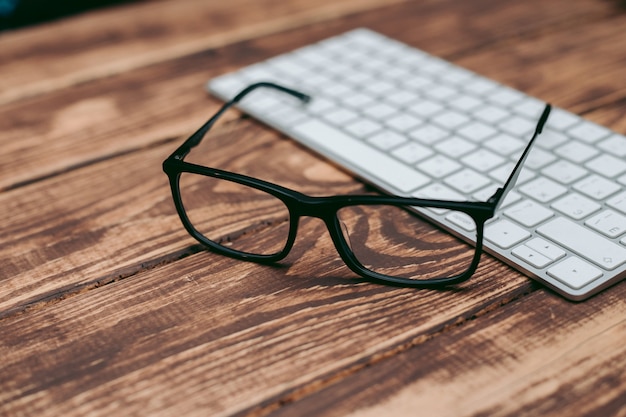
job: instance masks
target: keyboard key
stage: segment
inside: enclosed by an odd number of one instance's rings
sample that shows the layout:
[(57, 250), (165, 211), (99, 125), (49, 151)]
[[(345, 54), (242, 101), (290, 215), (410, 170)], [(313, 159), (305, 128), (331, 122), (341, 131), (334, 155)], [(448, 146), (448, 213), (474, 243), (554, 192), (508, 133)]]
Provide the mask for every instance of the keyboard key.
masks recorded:
[(409, 136), (414, 139), (424, 144), (431, 144), (436, 142), (450, 135), (448, 132), (438, 127), (431, 125), (423, 125), (409, 132)]
[(392, 116), (398, 112), (397, 108), (383, 102), (378, 102), (362, 110), (363, 114), (372, 118), (379, 121), (384, 121)]
[(598, 231), (608, 237), (613, 238), (617, 237), (626, 232), (626, 217), (611, 210), (606, 210), (585, 221), (585, 224), (591, 228)]
[(394, 156), (408, 164), (413, 164), (433, 154), (432, 150), (416, 142), (411, 142), (397, 148), (393, 150), (392, 153)]
[(535, 199), (540, 202), (547, 203), (566, 193), (567, 189), (564, 187), (549, 179), (540, 177), (540, 178), (535, 179), (524, 185), (519, 188), (520, 192)]
[(486, 98), (491, 102), (503, 106), (509, 106), (517, 102), (522, 100), (524, 98), (524, 94), (520, 92), (504, 86), (500, 86), (495, 90), (491, 90)]
[(602, 271), (586, 262), (576, 257), (571, 257), (547, 270), (548, 275), (553, 277), (574, 289), (579, 289), (602, 276)]
[[(511, 162), (500, 166), (489, 173), (489, 176), (503, 185), (505, 180), (507, 179), (514, 170), (515, 164)], [(523, 184), (536, 177), (536, 174), (531, 170), (527, 168), (523, 168), (516, 182), (516, 186)]]
[[(472, 194), (473, 199), (477, 201), (487, 201), (495, 192), (499, 187), (498, 185), (492, 183), (488, 186)], [(502, 202), (501, 201), (500, 210), (514, 203), (522, 198), (517, 192), (513, 191), (509, 191)]]
[(577, 125), (570, 129), (569, 129), (568, 133), (574, 137), (578, 139), (588, 143), (592, 143), (597, 141), (608, 136), (611, 132), (610, 130), (604, 127), (588, 121), (584, 121), (584, 122)]
[(556, 158), (553, 154), (543, 150), (539, 148), (533, 148), (529, 154), (525, 163), (525, 167), (533, 169), (539, 169), (556, 160)]
[(525, 145), (523, 141), (506, 134), (498, 134), (498, 135), (484, 143), (486, 147), (502, 155), (507, 156), (513, 155), (512, 154), (517, 151), (522, 151)]
[(378, 133), (369, 138), (368, 141), (373, 144), (380, 149), (386, 150), (394, 148), (407, 141), (408, 139), (404, 136), (394, 132), (385, 130)]
[(475, 117), (488, 123), (496, 123), (503, 120), (510, 115), (507, 111), (499, 107), (493, 106), (484, 106), (473, 112)]
[(544, 268), (554, 261), (544, 256), (525, 245), (520, 245), (512, 250), (512, 254), (536, 268)]
[(471, 72), (462, 68), (456, 67), (456, 68), (451, 66), (445, 73), (439, 74), (440, 79), (450, 84), (457, 85), (461, 85), (466, 82), (472, 79), (475, 75)]
[(462, 212), (455, 211), (451, 211), (446, 217), (445, 219), (469, 232), (476, 230), (476, 225), (472, 217)]
[(480, 122), (475, 121), (467, 124), (458, 130), (458, 133), (466, 138), (471, 140), (475, 142), (482, 142), (487, 138), (497, 133), (496, 129), (485, 124)]
[(432, 101), (426, 100), (421, 100), (407, 107), (407, 110), (422, 118), (427, 118), (437, 113), (443, 109), (443, 106), (440, 104)]
[(335, 107), (335, 103), (332, 101), (322, 97), (314, 96), (310, 102), (306, 106), (306, 110), (311, 113), (316, 114), (320, 114), (329, 110)]
[(499, 127), (504, 131), (515, 136), (520, 137), (526, 137), (530, 138), (536, 126), (536, 122), (533, 122), (523, 117), (517, 116), (512, 116), (499, 123)]
[(582, 226), (565, 218), (561, 217), (550, 221), (537, 229), (538, 233), (543, 236), (558, 243), (606, 270), (612, 270), (626, 262), (626, 249)]
[(422, 124), (424, 122), (418, 118), (405, 113), (401, 113), (383, 121), (386, 125), (400, 132), (406, 132)]
[[(318, 84), (318, 89), (325, 95), (330, 97), (339, 99), (347, 95), (352, 93), (353, 89), (346, 84), (335, 80), (319, 85)], [(276, 80), (276, 82), (281, 82), (280, 80)]]
[(409, 103), (416, 101), (421, 97), (416, 94), (405, 90), (401, 90), (381, 97), (386, 101), (394, 105), (403, 106)]
[(560, 212), (576, 220), (579, 220), (597, 211), (601, 208), (601, 205), (577, 193), (571, 193), (554, 202), (551, 207)]
[(302, 120), (307, 118), (308, 116), (304, 109), (300, 107), (286, 107), (285, 109), (272, 111), (265, 117), (275, 120), (279, 120), (286, 125), (290, 125), (301, 121)]
[(593, 174), (574, 184), (573, 188), (588, 196), (597, 200), (601, 200), (606, 198), (618, 191), (621, 187), (614, 182), (606, 179), (597, 175)]
[(360, 118), (350, 122), (345, 128), (348, 132), (355, 136), (360, 138), (372, 135), (372, 134), (381, 130), (382, 125), (369, 119)]
[(616, 195), (607, 201), (606, 204), (610, 207), (620, 211), (622, 213), (626, 214), (626, 191), (625, 191)]
[(326, 120), (334, 124), (339, 125), (343, 125), (350, 121), (357, 119), (358, 115), (356, 112), (345, 109), (332, 109), (322, 115)]
[(553, 217), (554, 213), (550, 210), (530, 200), (526, 200), (516, 204), (504, 211), (504, 215), (527, 227), (531, 228), (548, 219)]
[(464, 85), (464, 89), (469, 92), (475, 93), (479, 95), (483, 95), (489, 91), (494, 90), (492, 89), (498, 88), (498, 84), (496, 82), (480, 77), (475, 78), (471, 79)]
[(371, 104), (375, 99), (373, 96), (359, 92), (355, 92), (347, 95), (341, 98), (341, 102), (350, 107), (354, 110), (358, 110), (367, 105)]
[[(310, 120), (294, 126), (294, 132), (314, 144), (334, 153), (350, 163), (355, 165), (368, 172), (371, 176), (379, 179), (404, 193), (408, 192), (426, 184), (430, 181), (426, 176), (397, 161), (383, 153), (353, 138), (333, 127), (318, 120)], [(372, 172), (372, 167), (378, 168)]]
[(470, 169), (464, 169), (451, 175), (444, 179), (444, 182), (462, 193), (470, 194), (485, 186), (490, 183), (490, 180), (486, 177)]
[(470, 120), (468, 116), (455, 111), (449, 110), (444, 110), (432, 118), (432, 121), (447, 129), (455, 129), (460, 126), (464, 124)]
[(551, 129), (544, 128), (542, 134), (537, 138), (536, 142), (537, 146), (541, 147), (545, 149), (552, 149), (559, 145), (560, 145), (569, 140), (567, 136), (562, 133), (555, 131)]
[(444, 185), (439, 183), (433, 182), (422, 188), (413, 194), (414, 197), (429, 199), (435, 199), (449, 201), (464, 201), (465, 197), (461, 194)]
[(505, 159), (485, 149), (480, 149), (462, 158), (462, 162), (474, 169), (480, 172), (490, 171), (505, 162)]
[[(430, 184), (414, 193), (413, 196), (418, 198), (429, 199), (435, 199), (449, 201), (464, 201), (464, 196), (444, 185), (437, 183), (430, 183)], [(431, 211), (437, 214), (444, 214), (450, 211), (449, 210), (440, 208), (429, 208), (425, 210)]]
[(440, 142), (436, 146), (435, 144), (435, 149), (453, 158), (456, 158), (473, 150), (476, 146), (474, 144), (459, 137), (455, 136)]
[[(381, 96), (390, 91), (396, 90), (394, 84), (387, 81), (379, 80), (375, 80), (375, 81), (363, 84), (363, 89), (368, 92), (376, 96)], [(365, 62), (376, 62), (369, 60)]]
[(626, 137), (619, 135), (612, 135), (612, 136), (598, 143), (598, 147), (608, 152), (617, 157), (626, 157)]
[(589, 172), (579, 166), (563, 160), (552, 163), (541, 171), (546, 176), (557, 181), (562, 184), (569, 184), (581, 178)]
[(427, 89), (432, 87), (435, 83), (429, 78), (424, 77), (414, 74), (412, 76), (401, 81), (405, 86), (412, 90), (416, 90), (418, 91)]
[(442, 155), (436, 155), (422, 162), (418, 163), (417, 167), (424, 172), (436, 178), (441, 178), (450, 174), (456, 171), (461, 168), (460, 164)]
[(531, 120), (535, 120), (539, 118), (545, 106), (545, 103), (541, 101), (534, 98), (524, 96), (519, 103), (518, 101), (513, 107), (513, 110), (517, 113), (525, 116), (531, 119)]
[(432, 57), (427, 60), (420, 66), (420, 70), (428, 73), (434, 76), (440, 73), (446, 72), (448, 68), (451, 64), (443, 60), (436, 57)]
[(552, 129), (559, 130), (563, 130), (574, 125), (578, 123), (583, 119), (571, 113), (561, 109), (557, 108), (553, 108), (549, 117), (546, 123), (546, 126)]
[(438, 101), (444, 101), (448, 98), (455, 96), (457, 94), (457, 90), (453, 88), (443, 85), (437, 85), (432, 88), (430, 88), (424, 91), (425, 95)]
[(626, 171), (626, 162), (613, 156), (609, 155), (603, 154), (589, 161), (585, 165), (586, 167), (602, 175), (610, 178), (615, 177), (621, 174)]
[(566, 252), (556, 245), (552, 243), (541, 238), (533, 238), (526, 242), (525, 245), (546, 257), (552, 260), (557, 260), (565, 256)]
[(449, 99), (448, 102), (449, 106), (455, 109), (467, 112), (472, 110), (484, 104), (481, 100), (473, 96), (469, 95), (460, 95)]
[(569, 142), (555, 149), (555, 152), (559, 155), (575, 163), (581, 163), (597, 155), (599, 151), (592, 147), (588, 145), (578, 142)]
[(485, 239), (491, 242), (501, 248), (506, 249), (510, 248), (526, 239), (530, 236), (529, 232), (521, 227), (514, 224), (507, 220), (499, 220), (488, 225), (485, 229)]

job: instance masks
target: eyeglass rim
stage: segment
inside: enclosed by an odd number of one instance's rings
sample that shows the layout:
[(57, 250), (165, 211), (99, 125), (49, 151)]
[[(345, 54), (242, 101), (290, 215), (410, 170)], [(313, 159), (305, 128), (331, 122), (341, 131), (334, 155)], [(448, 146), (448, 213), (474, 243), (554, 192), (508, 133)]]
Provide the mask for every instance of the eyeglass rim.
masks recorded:
[[(339, 195), (319, 197), (313, 197), (274, 183), (237, 173), (199, 165), (179, 160), (173, 160), (164, 166), (169, 177), (176, 208), (182, 222), (188, 233), (201, 243), (221, 254), (243, 260), (267, 264), (275, 263), (285, 258), (293, 246), (297, 233), (299, 218), (308, 216), (320, 218), (324, 221), (338, 253), (342, 259), (351, 270), (364, 278), (388, 284), (417, 287), (437, 287), (465, 281), (472, 275), (478, 264), (482, 252), (484, 228), (485, 222), (493, 216), (493, 204), (485, 202), (449, 201), (387, 195)], [(435, 208), (459, 211), (469, 215), (476, 225), (475, 242), (467, 242), (474, 247), (474, 258), (464, 273), (456, 276), (417, 280), (382, 274), (367, 268), (359, 261), (347, 242), (339, 224), (338, 211), (346, 207), (363, 205), (386, 205), (400, 207)], [(186, 212), (180, 190), (179, 180), (182, 173), (196, 174), (233, 182), (271, 194), (282, 202), (289, 212), (289, 231), (284, 247), (274, 254), (262, 254), (247, 252), (229, 248), (209, 239), (196, 229)], [(423, 220), (436, 227), (427, 217), (419, 216)]]
[[(471, 277), (477, 268), (482, 253), (484, 228), (485, 222), (494, 216), (495, 212), (507, 193), (513, 186), (536, 138), (542, 130), (552, 107), (547, 103), (539, 119), (533, 135), (506, 182), (486, 202), (438, 200), (384, 195), (378, 196), (364, 195), (358, 196), (346, 195), (323, 197), (311, 197), (276, 184), (240, 174), (194, 164), (184, 161), (185, 157), (191, 149), (199, 144), (209, 130), (222, 114), (249, 93), (259, 87), (267, 87), (279, 90), (298, 98), (304, 102), (310, 101), (311, 97), (298, 91), (270, 82), (261, 82), (250, 85), (225, 104), (204, 124), (169, 156), (163, 163), (163, 169), (168, 176), (177, 211), (187, 231), (197, 240), (220, 253), (240, 259), (266, 263), (271, 263), (284, 258), (291, 248), (297, 232), (297, 222), (300, 216), (312, 215), (305, 213), (292, 216), (292, 206), (298, 206), (313, 201), (325, 201), (328, 207), (339, 204), (355, 205), (360, 204), (387, 204), (401, 206), (417, 206), (429, 208), (444, 208), (464, 212), (472, 217), (476, 225), (475, 255), (469, 270), (462, 274), (454, 277), (419, 281), (410, 280), (379, 274), (366, 268), (358, 262), (342, 235), (337, 224), (325, 221), (339, 254), (350, 269), (367, 279), (405, 286), (422, 287), (438, 287), (461, 282)], [(232, 250), (207, 239), (192, 226), (182, 204), (178, 181), (182, 171), (226, 179), (269, 192), (282, 200), (290, 212), (290, 223), (289, 240), (282, 252), (272, 255), (260, 255)], [(335, 208), (334, 222), (338, 222), (336, 212)], [(292, 202), (291, 207), (286, 200)]]

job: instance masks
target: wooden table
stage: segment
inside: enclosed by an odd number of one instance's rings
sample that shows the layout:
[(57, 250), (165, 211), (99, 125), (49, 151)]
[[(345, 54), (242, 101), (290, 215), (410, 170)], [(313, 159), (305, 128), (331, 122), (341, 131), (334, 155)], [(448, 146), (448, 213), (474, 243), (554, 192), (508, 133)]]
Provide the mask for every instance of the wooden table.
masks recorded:
[[(606, 0), (501, 1), (272, 0), (213, 2), (197, 0), (140, 1), (0, 35), (0, 389), (0, 415), (64, 416), (69, 415), (308, 415), (589, 416), (626, 416), (626, 282), (617, 285), (582, 303), (570, 303), (486, 254), (473, 280), (448, 291), (395, 288), (362, 282), (340, 262), (321, 221), (304, 220), (293, 252), (280, 267), (241, 262), (205, 251), (181, 228), (160, 162), (221, 104), (202, 90), (207, 79), (355, 27), (369, 27), (625, 133), (626, 129), (626, 13), (622, 2)], [(214, 134), (231, 136), (230, 147), (195, 153), (215, 166), (251, 173), (308, 193), (320, 195), (359, 190), (363, 185), (274, 131), (248, 119), (235, 118)]]

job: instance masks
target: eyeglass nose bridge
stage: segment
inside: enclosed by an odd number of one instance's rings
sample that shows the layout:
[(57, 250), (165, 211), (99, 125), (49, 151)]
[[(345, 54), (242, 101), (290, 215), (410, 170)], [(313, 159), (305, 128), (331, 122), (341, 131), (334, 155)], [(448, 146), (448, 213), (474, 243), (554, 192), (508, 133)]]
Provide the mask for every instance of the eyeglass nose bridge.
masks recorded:
[(300, 200), (294, 200), (289, 204), (292, 218), (291, 238), (287, 246), (291, 248), (295, 241), (296, 230), (301, 217), (308, 217), (320, 219), (325, 224), (332, 241), (340, 257), (350, 266), (353, 260), (351, 254), (351, 244), (346, 238), (346, 234), (342, 233), (342, 228), (345, 228), (338, 216), (338, 211), (346, 205), (344, 204), (338, 204), (335, 197), (314, 197), (302, 195)]

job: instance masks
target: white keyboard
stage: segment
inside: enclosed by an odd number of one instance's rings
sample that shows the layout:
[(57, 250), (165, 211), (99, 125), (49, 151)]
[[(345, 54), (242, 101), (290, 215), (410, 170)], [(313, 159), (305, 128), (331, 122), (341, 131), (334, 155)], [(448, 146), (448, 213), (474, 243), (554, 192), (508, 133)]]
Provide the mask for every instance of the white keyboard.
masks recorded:
[[(460, 67), (367, 29), (357, 29), (211, 80), (207, 86), (213, 94), (227, 101), (248, 84), (260, 81), (272, 81), (310, 94), (314, 98), (306, 105), (284, 94), (268, 89), (258, 89), (240, 103), (240, 108), (258, 119), (283, 132), (387, 193), (440, 199), (485, 201), (508, 176), (533, 131), (545, 103)], [(561, 109), (553, 109), (546, 126), (528, 159), (516, 186), (485, 230), (485, 250), (572, 300), (582, 300), (621, 280), (626, 274), (626, 137)], [(433, 213), (431, 219), (459, 237), (472, 238), (461, 220)]]

